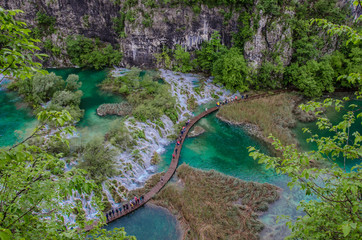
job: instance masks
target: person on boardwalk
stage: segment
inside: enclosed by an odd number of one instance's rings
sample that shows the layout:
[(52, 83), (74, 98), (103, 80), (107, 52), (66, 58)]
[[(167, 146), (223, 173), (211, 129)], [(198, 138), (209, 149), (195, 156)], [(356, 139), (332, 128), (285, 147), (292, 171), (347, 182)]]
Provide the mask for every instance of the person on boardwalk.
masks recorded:
[(135, 204), (138, 204), (138, 198), (135, 196), (134, 198)]
[(177, 141), (177, 146), (179, 146), (180, 145), (180, 141)]
[(188, 119), (187, 123), (186, 121), (186, 126), (190, 123), (190, 119)]
[(218, 101), (216, 104), (217, 107), (220, 107), (220, 103)]
[(175, 154), (172, 154), (172, 158), (174, 159), (175, 158)]
[(140, 201), (143, 202), (144, 201), (144, 197), (143, 194), (140, 198)]
[(112, 213), (114, 216), (115, 213), (114, 209), (112, 209)]
[(235, 101), (237, 101), (237, 96), (235, 96)]
[(122, 212), (122, 206), (120, 206), (119, 209), (118, 208), (120, 215)]
[(107, 212), (106, 214), (106, 220), (107, 218), (107, 221), (109, 216)]
[(161, 184), (163, 184), (163, 176), (160, 177)]

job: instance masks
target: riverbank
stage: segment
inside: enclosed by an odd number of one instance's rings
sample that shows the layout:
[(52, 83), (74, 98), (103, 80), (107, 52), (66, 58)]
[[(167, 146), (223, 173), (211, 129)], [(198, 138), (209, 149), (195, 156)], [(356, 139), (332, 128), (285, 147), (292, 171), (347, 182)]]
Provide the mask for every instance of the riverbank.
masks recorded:
[[(231, 177), (215, 171), (208, 171), (198, 170), (183, 163), (176, 171), (175, 181), (168, 183), (165, 187), (151, 202), (155, 204), (166, 208), (176, 215), (184, 232), (183, 239), (221, 239), (228, 235), (228, 239), (258, 239), (259, 233), (264, 226), (258, 219), (259, 215), (268, 209), (268, 205), (278, 199), (280, 195), (280, 189), (273, 185), (265, 183), (246, 182), (237, 178)], [(129, 193), (129, 199), (135, 195), (140, 196), (149, 190), (159, 180), (160, 175), (156, 174), (147, 182), (144, 188), (137, 189)]]

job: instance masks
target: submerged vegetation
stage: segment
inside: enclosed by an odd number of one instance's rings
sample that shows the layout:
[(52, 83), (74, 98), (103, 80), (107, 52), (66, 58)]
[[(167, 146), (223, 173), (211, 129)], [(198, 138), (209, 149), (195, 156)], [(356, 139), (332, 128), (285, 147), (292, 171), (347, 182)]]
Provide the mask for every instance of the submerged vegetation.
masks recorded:
[[(184, 239), (255, 239), (259, 239), (258, 234), (263, 228), (263, 224), (258, 220), (259, 212), (266, 211), (269, 204), (275, 201), (279, 198), (278, 188), (272, 185), (265, 183), (246, 182), (214, 171), (204, 171), (194, 169), (183, 163), (177, 170), (177, 175), (178, 181), (175, 183), (169, 183), (155, 198), (153, 202), (159, 205), (163, 206), (180, 215), (182, 224), (186, 230)], [(140, 196), (158, 182), (161, 175), (156, 175), (146, 183), (145, 189), (136, 190), (129, 193), (129, 196), (137, 195)]]
[(163, 115), (168, 116), (173, 122), (177, 122), (178, 116), (176, 105), (176, 99), (171, 94), (169, 90), (171, 88), (166, 84), (157, 82), (160, 78), (158, 73), (147, 72), (143, 75), (141, 70), (137, 68), (132, 68), (130, 72), (126, 73), (126, 75), (118, 77), (110, 77), (103, 81), (101, 85), (102, 89), (125, 95), (128, 101), (133, 106), (132, 114), (136, 119), (142, 121), (151, 120), (151, 121), (159, 119)]

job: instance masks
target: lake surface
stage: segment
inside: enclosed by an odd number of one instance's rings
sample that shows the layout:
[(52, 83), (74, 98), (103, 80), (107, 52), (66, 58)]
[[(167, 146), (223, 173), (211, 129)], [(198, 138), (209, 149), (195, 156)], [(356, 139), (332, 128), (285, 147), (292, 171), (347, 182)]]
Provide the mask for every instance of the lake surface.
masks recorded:
[[(195, 168), (206, 170), (212, 169), (246, 181), (266, 182), (280, 187), (282, 191), (280, 200), (271, 205), (266, 213), (262, 215), (261, 219), (266, 226), (262, 233), (262, 238), (269, 239), (283, 239), (289, 232), (283, 222), (276, 224), (277, 216), (282, 214), (295, 217), (303, 213), (295, 209), (300, 200), (308, 199), (303, 192), (296, 189), (291, 190), (287, 187), (288, 177), (284, 175), (277, 175), (273, 170), (266, 170), (264, 166), (259, 164), (248, 155), (247, 146), (253, 146), (268, 154), (266, 146), (255, 138), (251, 137), (240, 127), (232, 126), (218, 120), (213, 113), (196, 123), (206, 129), (205, 133), (195, 138), (186, 139), (181, 153), (180, 164), (186, 163)], [(49, 69), (49, 71), (61, 76), (65, 79), (70, 74), (78, 74), (82, 83), (83, 95), (80, 108), (85, 110), (84, 118), (76, 125), (81, 141), (87, 141), (96, 136), (103, 136), (109, 129), (112, 122), (120, 117), (100, 117), (95, 114), (98, 106), (104, 103), (114, 103), (124, 101), (122, 97), (107, 93), (98, 89), (97, 85), (105, 79), (108, 71), (98, 71), (75, 69)], [(139, 239), (178, 239), (181, 233), (178, 226), (176, 218), (163, 208), (146, 205), (145, 207), (131, 214), (108, 225), (106, 229), (112, 229), (116, 227), (125, 227), (126, 232), (131, 235), (135, 235)], [(29, 128), (34, 128), (36, 121), (30, 110), (22, 105), (22, 99), (15, 93), (10, 93), (0, 89), (0, 146), (6, 146), (14, 144), (17, 140), (16, 131), (26, 132)], [(315, 123), (299, 123), (294, 131), (301, 144), (301, 148), (305, 150), (315, 149), (316, 145), (306, 144), (304, 140), (309, 136), (302, 133), (302, 128), (307, 127), (315, 131), (317, 130)], [(170, 164), (174, 143), (166, 147), (166, 151), (162, 155), (162, 160), (159, 165), (159, 171), (166, 170)], [(343, 112), (336, 114), (329, 114), (335, 123), (341, 118)], [(356, 123), (351, 130), (357, 130), (362, 127)], [(356, 162), (347, 162), (348, 168), (352, 167)], [(331, 135), (327, 132), (321, 132), (321, 135), (326, 136)], [(361, 101), (352, 101), (360, 106), (362, 106)], [(202, 111), (204, 106), (199, 108), (198, 112)], [(343, 161), (338, 161), (341, 167)]]
[(13, 92), (8, 92), (0, 86), (0, 147), (10, 146), (22, 140), (26, 136), (31, 135), (31, 130), (35, 127), (37, 122), (35, 119), (30, 108), (26, 107), (23, 103), (22, 99), (17, 93)]

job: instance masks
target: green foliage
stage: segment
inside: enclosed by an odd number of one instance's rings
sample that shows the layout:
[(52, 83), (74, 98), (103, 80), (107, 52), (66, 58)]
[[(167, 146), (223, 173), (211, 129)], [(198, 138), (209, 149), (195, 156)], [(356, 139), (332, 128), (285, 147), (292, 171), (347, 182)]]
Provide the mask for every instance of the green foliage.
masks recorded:
[[(288, 226), (293, 230), (288, 239), (360, 239), (362, 226), (361, 216), (362, 208), (361, 202), (362, 190), (362, 172), (361, 163), (357, 163), (350, 172), (334, 163), (332, 167), (328, 168), (317, 168), (313, 167), (316, 161), (328, 161), (333, 162), (341, 156), (344, 160), (344, 164), (348, 161), (358, 160), (362, 157), (361, 150), (361, 144), (362, 140), (360, 130), (353, 133), (350, 130), (352, 124), (358, 121), (356, 124), (361, 124), (361, 114), (355, 115), (354, 111), (348, 111), (344, 116), (342, 121), (334, 125), (330, 121), (327, 117), (321, 115), (321, 112), (317, 112), (318, 118), (317, 124), (318, 128), (329, 131), (333, 136), (327, 138), (318, 136), (306, 128), (304, 131), (311, 134), (311, 138), (306, 141), (315, 142), (318, 146), (318, 150), (310, 152), (299, 152), (295, 145), (283, 146), (278, 139), (272, 138), (274, 147), (281, 153), (281, 157), (271, 157), (261, 153), (253, 147), (249, 148), (251, 156), (255, 159), (259, 159), (259, 163), (266, 164), (266, 167), (275, 169), (277, 173), (283, 173), (288, 175), (292, 180), (287, 184), (291, 187), (299, 186), (308, 195), (314, 194), (318, 200), (303, 201), (299, 204), (307, 214), (302, 217), (298, 217), (295, 222), (288, 222)], [(313, 111), (320, 107), (326, 107), (334, 106), (337, 112), (342, 107), (340, 99), (335, 101), (327, 99), (322, 103), (311, 103), (302, 106), (302, 110)]]
[(85, 145), (82, 155), (82, 159), (77, 167), (86, 170), (89, 178), (95, 181), (95, 183), (99, 185), (108, 178), (115, 176), (118, 173), (115, 159), (116, 155), (115, 151), (110, 148), (109, 146), (105, 146), (105, 144), (102, 138), (94, 138)]
[(25, 100), (29, 103), (32, 104), (35, 109), (39, 108), (40, 109), (39, 105), (45, 104), (50, 101), (51, 101), (47, 108), (49, 110), (53, 110), (60, 111), (64, 109), (70, 112), (73, 119), (78, 121), (83, 115), (83, 111), (79, 107), (82, 95), (83, 95), (82, 91), (78, 90), (80, 88), (81, 84), (77, 75), (69, 75), (65, 82), (61, 77), (57, 76), (53, 73), (51, 73), (46, 75), (38, 74), (31, 78), (28, 78), (22, 81), (13, 82), (11, 87), (16, 90), (21, 94), (25, 96)]
[(214, 77), (214, 82), (223, 84), (227, 89), (233, 90), (237, 90), (241, 92), (247, 91), (251, 82), (249, 75), (249, 70), (244, 58), (243, 54), (241, 52), (238, 48), (231, 48), (214, 63), (213, 67), (212, 74), (215, 78)]
[(233, 40), (234, 46), (240, 48), (240, 49), (244, 49), (244, 46), (247, 41), (249, 41), (254, 34), (254, 32), (252, 28), (250, 26), (251, 15), (247, 12), (246, 11), (242, 13), (240, 13), (238, 20), (238, 32), (233, 34)]
[(116, 50), (109, 44), (101, 44), (91, 39), (85, 37), (81, 35), (75, 36), (69, 36), (66, 41), (67, 47), (67, 52), (70, 58), (72, 63), (78, 66), (83, 67), (88, 67), (97, 69), (101, 69), (106, 67), (110, 67), (119, 64), (122, 58), (122, 53)]
[(37, 60), (43, 60), (41, 59), (47, 55), (34, 53), (40, 49), (35, 44), (40, 41), (29, 37), (31, 31), (27, 28), (25, 23), (14, 19), (14, 16), (23, 12), (19, 10), (5, 10), (0, 6), (0, 24), (1, 28), (0, 39), (0, 64), (1, 68), (0, 73), (4, 75), (0, 78), (0, 83), (7, 76), (24, 79), (31, 76), (35, 71), (39, 71), (45, 74), (45, 71), (40, 71), (41, 65)]
[(328, 60), (324, 60), (319, 62), (310, 59), (306, 64), (301, 66), (297, 63), (292, 64), (287, 70), (286, 74), (289, 81), (293, 83), (303, 94), (310, 97), (314, 97), (321, 96), (324, 91), (333, 92), (334, 90), (334, 71), (330, 64)]
[(42, 11), (38, 11), (35, 19), (37, 26), (38, 27), (34, 28), (33, 32), (36, 38), (41, 38), (41, 37), (49, 35), (55, 32), (55, 28), (56, 18), (52, 16), (47, 15), (46, 13)]
[(209, 73), (212, 71), (214, 63), (215, 63), (218, 58), (222, 55), (223, 55), (227, 48), (223, 45), (221, 44), (220, 35), (216, 30), (212, 35), (210, 41), (206, 42), (205, 41), (202, 45), (201, 50), (197, 51), (196, 52), (196, 62), (199, 68), (203, 71)]
[(60, 56), (61, 52), (61, 51), (60, 47), (57, 46), (53, 44), (51, 40), (49, 39), (48, 39), (44, 41), (44, 49), (48, 50), (49, 51), (54, 55), (56, 56)]
[(274, 16), (279, 16), (281, 13), (281, 7), (284, 2), (283, 0), (261, 0), (257, 6), (258, 9), (263, 11), (264, 14), (270, 14)]
[(167, 69), (171, 69), (172, 64), (170, 54), (171, 56), (171, 50), (164, 46), (162, 50), (162, 53), (157, 54), (159, 53), (154, 54), (158, 66), (163, 66)]
[[(40, 135), (50, 126), (54, 126), (54, 131), (47, 137), (46, 141), (55, 141), (60, 144), (68, 146), (68, 141), (61, 136), (74, 133), (75, 128), (69, 125), (72, 120), (71, 115), (66, 110), (60, 112), (50, 111), (40, 111), (37, 116), (40, 124), (32, 134), (21, 142), (8, 149), (0, 148), (0, 184), (1, 188), (0, 201), (0, 239), (87, 239), (90, 235), (94, 239), (116, 239), (123, 240), (136, 238), (126, 236), (123, 228), (110, 232), (99, 228), (105, 221), (105, 217), (100, 215), (96, 225), (92, 219), (88, 221), (84, 218), (78, 218), (75, 223), (65, 223), (65, 217), (70, 217), (75, 212), (83, 211), (81, 204), (72, 205), (64, 204), (64, 200), (72, 196), (75, 192), (87, 199), (96, 185), (91, 181), (86, 180), (84, 171), (74, 168), (66, 172), (64, 170), (64, 162), (57, 157), (63, 154), (53, 155), (34, 145), (29, 145), (28, 141)], [(0, 44), (0, 62), (3, 69), (1, 73), (5, 76), (10, 76), (31, 79), (34, 72), (40, 72), (41, 65), (32, 62), (34, 50), (40, 50), (33, 45), (37, 41), (29, 37), (30, 31), (23, 28), (26, 24), (14, 20), (14, 16), (21, 11), (16, 10), (6, 11), (0, 7), (0, 21), (1, 25)], [(98, 206), (97, 197), (90, 198), (90, 205), (95, 208), (97, 212), (101, 212)], [(85, 231), (85, 225), (93, 225), (93, 230)], [(53, 82), (50, 87), (42, 86), (47, 89), (54, 87)], [(31, 52), (28, 55), (22, 52)], [(28, 83), (29, 90), (32, 85)], [(55, 79), (55, 83), (61, 82)]]
[(137, 144), (136, 143), (133, 139), (129, 131), (125, 125), (123, 121), (122, 122), (118, 121), (114, 121), (111, 125), (110, 129), (106, 136), (106, 138), (111, 144), (116, 146), (123, 150), (127, 150)]
[(132, 115), (137, 119), (141, 121), (151, 120), (157, 120), (164, 114), (170, 118), (174, 122), (176, 122), (178, 118), (176, 107), (176, 99), (171, 94), (169, 90), (169, 86), (158, 82), (159, 78), (159, 74), (152, 74), (152, 72), (147, 72), (141, 77), (141, 70), (137, 68), (133, 68), (124, 76), (112, 79), (106, 79), (102, 84), (103, 89), (111, 89), (115, 92), (122, 93), (126, 95), (128, 101), (133, 107)]
[(179, 71), (184, 73), (189, 72), (193, 69), (192, 62), (190, 58), (190, 53), (183, 49), (181, 45), (177, 44), (176, 47), (174, 54), (175, 63), (173, 69), (175, 71)]
[(125, 23), (125, 14), (123, 14), (121, 13), (120, 17), (116, 17), (112, 19), (113, 21), (113, 28), (118, 35), (120, 37), (124, 37), (122, 36), (126, 33), (124, 33)]
[(256, 89), (263, 88), (270, 88), (274, 89), (280, 87), (280, 80), (284, 73), (284, 65), (279, 56), (278, 58), (277, 56), (276, 64), (272, 62), (266, 61), (263, 62), (256, 75), (257, 76), (252, 76), (256, 79), (253, 83), (253, 87)]

